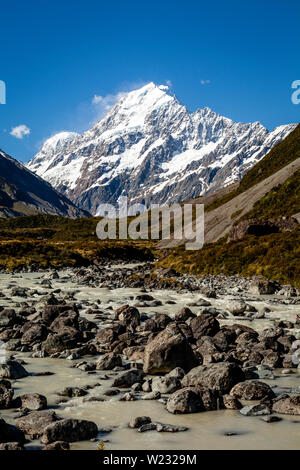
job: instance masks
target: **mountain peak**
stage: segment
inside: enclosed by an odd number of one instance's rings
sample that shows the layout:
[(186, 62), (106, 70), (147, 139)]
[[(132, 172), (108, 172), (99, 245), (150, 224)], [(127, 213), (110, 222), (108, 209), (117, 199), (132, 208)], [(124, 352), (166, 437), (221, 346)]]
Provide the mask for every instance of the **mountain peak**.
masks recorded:
[(51, 149), (56, 150), (61, 147), (67, 143), (71, 142), (74, 139), (79, 135), (75, 132), (62, 131), (45, 140), (43, 147), (45, 149)]
[(139, 129), (144, 126), (148, 117), (154, 112), (158, 113), (164, 109), (171, 106), (179, 106), (178, 101), (166, 85), (156, 85), (153, 81), (137, 89), (123, 94), (102, 120), (96, 123), (94, 127), (100, 131), (104, 130), (106, 138), (111, 134), (112, 129), (114, 134), (126, 132), (130, 129)]
[(237, 123), (216, 113), (207, 107), (200, 109), (193, 113), (189, 113), (186, 107), (179, 102), (167, 85), (157, 85), (152, 81), (137, 89), (120, 95), (119, 99), (103, 118), (89, 130), (81, 135), (65, 133), (54, 136), (29, 163), (28, 167), (47, 180), (57, 189), (63, 192), (75, 203), (96, 214), (100, 203), (117, 203), (120, 196), (127, 196), (130, 203), (142, 202), (148, 205), (152, 203), (169, 204), (218, 189), (237, 181), (277, 143), (293, 130), (294, 126), (286, 126), (269, 133), (262, 125)]

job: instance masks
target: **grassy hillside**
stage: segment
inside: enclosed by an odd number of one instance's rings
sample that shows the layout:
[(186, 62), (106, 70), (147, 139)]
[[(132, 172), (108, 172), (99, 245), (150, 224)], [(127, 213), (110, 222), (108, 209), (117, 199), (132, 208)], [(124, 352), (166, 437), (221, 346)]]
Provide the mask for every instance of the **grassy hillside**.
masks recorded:
[(300, 169), (282, 184), (275, 187), (261, 199), (255, 203), (253, 209), (243, 216), (240, 220), (252, 218), (270, 218), (284, 216), (291, 216), (300, 212)]
[(39, 214), (39, 215), (6, 219), (0, 219), (0, 268), (11, 269), (36, 265), (43, 268), (52, 267), (59, 268), (67, 266), (86, 266), (95, 260), (131, 260), (152, 260), (153, 258), (151, 242), (122, 240), (102, 241), (98, 239), (95, 232), (99, 218), (92, 218), (72, 219), (56, 216)]
[(273, 279), (283, 283), (290, 283), (296, 286), (300, 287), (300, 226), (292, 232), (279, 233), (261, 237), (247, 236), (243, 240), (227, 243), (224, 239), (216, 243), (205, 245), (202, 250), (196, 251), (186, 251), (184, 246), (168, 252), (159, 260), (159, 266), (169, 267), (183, 273), (188, 273), (198, 275), (209, 274), (216, 274), (233, 275), (237, 274), (248, 277), (255, 275), (261, 275), (267, 278)]
[(237, 189), (228, 193), (214, 201), (214, 202), (206, 207), (206, 210), (209, 211), (221, 206), (246, 190), (275, 173), (282, 168), (298, 158), (300, 158), (300, 124), (298, 124), (294, 131), (289, 134), (285, 139), (274, 147), (266, 156), (244, 175)]

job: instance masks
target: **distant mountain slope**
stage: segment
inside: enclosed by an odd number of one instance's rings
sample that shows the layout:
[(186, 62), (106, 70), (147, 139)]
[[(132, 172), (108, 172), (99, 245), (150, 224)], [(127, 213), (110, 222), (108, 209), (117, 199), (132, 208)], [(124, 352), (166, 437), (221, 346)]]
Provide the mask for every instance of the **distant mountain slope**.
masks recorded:
[(294, 216), (300, 216), (300, 168), (283, 183), (276, 186), (254, 204), (253, 208), (240, 219), (248, 219), (252, 218), (259, 219)]
[[(300, 182), (299, 178), (300, 164), (300, 124), (296, 129), (271, 151), (245, 175), (239, 184), (232, 187), (232, 191), (226, 192), (226, 190), (190, 201), (194, 204), (205, 204), (205, 243), (213, 243), (228, 234), (234, 224), (243, 219), (252, 218), (285, 217), (298, 214), (300, 210)], [(167, 240), (160, 243), (161, 247), (172, 247), (181, 245), (183, 240)]]
[(34, 214), (40, 212), (48, 214), (59, 215), (70, 217), (81, 217), (90, 215), (85, 211), (77, 208), (72, 202), (52, 188), (50, 184), (34, 174), (17, 161), (0, 150), (0, 217), (11, 217)]
[(260, 123), (237, 123), (206, 108), (189, 113), (186, 107), (181, 104), (166, 86), (150, 83), (143, 87), (123, 95), (102, 120), (97, 123), (89, 130), (81, 135), (63, 132), (47, 140), (39, 152), (28, 164), (28, 168), (44, 178), (78, 205), (96, 214), (99, 204), (104, 203), (116, 204), (120, 196), (127, 196), (130, 203), (141, 202), (148, 206), (152, 203), (169, 204), (218, 190), (237, 181), (295, 128), (293, 124), (281, 126), (270, 132)]
[(235, 188), (230, 192), (214, 200), (211, 204), (207, 205), (206, 210), (209, 211), (221, 206), (238, 195), (250, 188), (261, 181), (275, 173), (282, 168), (300, 157), (300, 123), (283, 141), (282, 141), (275, 146), (266, 156), (244, 175), (237, 188)]
[[(237, 274), (247, 276), (260, 275), (300, 287), (300, 225), (295, 222), (296, 218), (300, 223), (300, 125), (296, 130), (274, 149), (244, 177), (238, 188), (234, 187), (232, 191), (226, 194), (222, 193), (194, 199), (193, 203), (204, 203), (206, 207), (205, 218), (205, 244), (202, 250), (196, 251), (187, 251), (184, 247), (185, 241), (160, 241), (160, 248), (166, 249), (159, 263), (162, 266), (173, 268), (178, 271), (199, 274), (221, 274), (228, 275)], [(282, 229), (288, 230), (266, 234), (264, 230), (252, 232), (245, 231), (240, 238), (229, 236), (244, 224), (250, 226), (252, 221), (257, 227), (272, 223), (272, 219), (278, 219), (282, 224)], [(293, 216), (293, 224), (289, 223), (288, 216)]]

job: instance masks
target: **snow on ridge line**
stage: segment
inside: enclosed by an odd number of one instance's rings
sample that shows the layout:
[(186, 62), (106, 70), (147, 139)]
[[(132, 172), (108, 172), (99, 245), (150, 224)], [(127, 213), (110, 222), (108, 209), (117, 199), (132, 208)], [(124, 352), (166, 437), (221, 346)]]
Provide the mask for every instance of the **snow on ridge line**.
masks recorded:
[(203, 194), (213, 188), (217, 189), (238, 180), (277, 143), (293, 130), (296, 125), (282, 125), (270, 132), (260, 123), (237, 123), (214, 112), (208, 107), (189, 113), (186, 107), (177, 100), (166, 86), (157, 86), (152, 82), (137, 90), (134, 90), (121, 97), (104, 118), (99, 121), (89, 130), (80, 135), (73, 133), (60, 133), (61, 137), (50, 141), (54, 146), (45, 147), (29, 162), (28, 167), (44, 178), (78, 204), (93, 212), (100, 203), (107, 202), (115, 203), (121, 193), (127, 193), (129, 200), (145, 199), (157, 203), (167, 203)]

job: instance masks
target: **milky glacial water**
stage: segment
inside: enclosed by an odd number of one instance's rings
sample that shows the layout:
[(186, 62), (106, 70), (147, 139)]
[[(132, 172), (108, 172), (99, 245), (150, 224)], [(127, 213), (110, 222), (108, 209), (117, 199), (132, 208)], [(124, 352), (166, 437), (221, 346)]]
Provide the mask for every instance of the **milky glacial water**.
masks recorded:
[[(104, 441), (105, 449), (252, 449), (300, 449), (300, 416), (281, 415), (282, 421), (274, 423), (266, 423), (259, 417), (246, 417), (233, 410), (223, 410), (183, 415), (172, 415), (166, 411), (162, 402), (141, 400), (142, 394), (137, 394), (138, 400), (131, 402), (119, 402), (120, 395), (106, 398), (103, 393), (108, 389), (117, 373), (112, 371), (97, 371), (92, 375), (73, 367), (77, 361), (47, 358), (40, 359), (30, 358), (28, 353), (14, 353), (16, 357), (25, 360), (27, 371), (31, 374), (39, 372), (52, 371), (54, 375), (41, 377), (32, 375), (14, 382), (15, 396), (25, 393), (41, 393), (47, 397), (49, 409), (54, 409), (59, 416), (91, 420), (97, 423), (99, 428), (109, 427), (113, 430), (108, 434), (99, 434), (99, 439)], [(112, 289), (104, 288), (93, 288), (76, 284), (69, 279), (51, 281), (54, 289), (61, 288), (64, 295), (76, 291), (75, 297), (78, 302), (101, 300), (100, 310), (111, 311), (125, 303), (136, 304), (135, 298), (142, 290), (133, 288)], [(294, 321), (300, 307), (293, 305), (271, 304), (272, 296), (254, 300), (249, 295), (249, 302), (261, 312), (267, 305), (272, 311), (266, 314), (266, 319), (252, 321), (248, 319), (232, 318), (220, 321), (223, 323), (242, 323), (257, 329), (273, 326), (274, 319), (284, 319)], [(162, 306), (138, 308), (149, 315), (160, 312), (172, 315), (180, 308), (196, 301), (201, 297), (198, 293), (178, 293), (170, 290), (155, 290), (150, 293), (156, 299), (162, 301)], [(140, 433), (127, 427), (129, 422), (135, 416), (148, 415), (155, 421), (189, 427), (188, 431), (177, 433), (159, 433), (155, 431)], [(40, 285), (42, 273), (29, 273), (20, 275), (0, 274), (1, 291), (7, 295), (15, 285), (35, 288), (41, 293), (50, 292)], [(273, 386), (275, 394), (287, 393), (300, 387), (300, 377), (299, 370), (295, 369), (295, 374), (288, 376), (281, 376), (281, 370), (275, 371), (276, 380), (263, 380)], [(88, 392), (88, 396), (73, 399), (63, 404), (57, 393), (67, 387), (83, 387), (87, 385), (96, 386)], [(97, 449), (98, 442), (85, 441), (71, 444), (71, 449)], [(229, 296), (223, 296), (216, 299), (209, 299), (212, 305), (222, 310)], [(13, 425), (15, 412), (11, 410), (1, 410), (1, 416)], [(11, 298), (9, 304), (6, 300), (0, 299), (1, 305), (12, 306), (19, 301), (30, 301), (30, 298)], [(39, 448), (41, 444), (37, 441), (27, 444), (28, 449)], [(81, 314), (103, 326), (93, 315), (86, 315), (82, 309)], [(92, 397), (97, 397), (106, 401), (85, 401)], [(190, 307), (194, 313), (200, 312), (202, 307)], [(71, 272), (67, 270), (59, 276), (70, 276)], [(97, 358), (86, 357), (79, 360), (90, 361)], [(39, 300), (41, 296), (35, 295), (31, 300)], [(175, 301), (174, 305), (167, 304), (168, 301)], [(225, 433), (237, 434), (228, 437)], [(299, 331), (293, 331), (299, 338)]]

